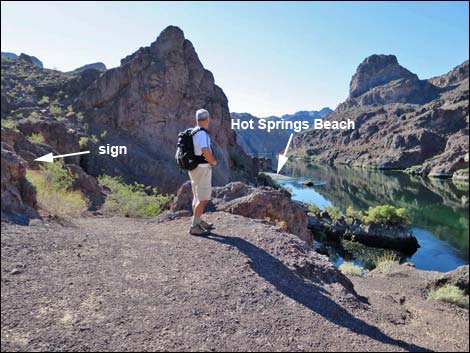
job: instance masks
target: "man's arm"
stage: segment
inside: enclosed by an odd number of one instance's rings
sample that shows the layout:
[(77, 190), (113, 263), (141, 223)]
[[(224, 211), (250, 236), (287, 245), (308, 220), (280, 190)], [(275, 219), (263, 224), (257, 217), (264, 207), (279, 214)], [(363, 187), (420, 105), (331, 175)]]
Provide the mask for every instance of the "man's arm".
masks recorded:
[(209, 163), (212, 167), (215, 167), (217, 164), (217, 162), (214, 157), (210, 149), (211, 148), (205, 147), (202, 148), (202, 153), (204, 157)]

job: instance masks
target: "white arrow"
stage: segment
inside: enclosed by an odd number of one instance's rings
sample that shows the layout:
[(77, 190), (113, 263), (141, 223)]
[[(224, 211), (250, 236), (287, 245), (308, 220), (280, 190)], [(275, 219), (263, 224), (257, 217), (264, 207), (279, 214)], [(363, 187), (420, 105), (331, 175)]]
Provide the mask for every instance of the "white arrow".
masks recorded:
[(43, 156), (35, 159), (35, 161), (46, 162), (53, 162), (54, 159), (59, 158), (67, 157), (72, 156), (91, 153), (89, 152), (91, 151), (82, 151), (84, 152), (79, 152), (67, 154), (60, 155), (54, 156), (53, 153), (50, 153)]
[(293, 133), (291, 133), (285, 150), (284, 155), (279, 154), (278, 157), (278, 162), (277, 173), (278, 175), (280, 171), (288, 160), (287, 153), (288, 150), (293, 137)]

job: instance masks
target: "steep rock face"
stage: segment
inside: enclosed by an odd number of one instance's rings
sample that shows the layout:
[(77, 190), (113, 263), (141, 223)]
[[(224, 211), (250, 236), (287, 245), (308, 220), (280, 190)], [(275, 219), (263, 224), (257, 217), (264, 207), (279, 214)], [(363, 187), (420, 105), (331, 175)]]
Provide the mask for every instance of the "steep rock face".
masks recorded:
[(372, 55), (364, 60), (359, 66), (350, 83), (350, 90), (348, 99), (343, 103), (338, 106), (338, 110), (345, 110), (354, 106), (381, 105), (391, 103), (402, 103), (423, 104), (428, 102), (437, 97), (438, 89), (427, 81), (420, 80), (417, 75), (399, 65), (397, 58), (393, 55)]
[[(421, 80), (397, 64), (395, 57), (385, 56), (374, 56), (366, 59), (361, 65), (352, 80), (350, 94), (347, 100), (338, 106), (336, 110), (327, 116), (327, 120), (343, 120), (350, 119), (355, 122), (355, 130), (310, 130), (302, 133), (292, 142), (299, 155), (315, 156), (328, 163), (352, 165), (383, 169), (403, 169), (421, 164), (423, 173), (438, 176), (451, 176), (457, 170), (468, 167), (468, 130), (469, 122), (468, 101), (469, 97), (468, 80), (468, 61), (439, 79)], [(445, 87), (438, 87), (429, 82), (453, 82)]]
[(237, 144), (231, 128), (227, 99), (222, 90), (215, 84), (213, 75), (203, 67), (190, 41), (184, 38), (183, 32), (179, 28), (171, 26), (163, 31), (154, 43), (121, 60), (121, 66), (105, 71), (79, 98), (79, 105), (85, 109), (91, 131), (107, 131), (107, 140), (112, 144), (126, 145), (129, 151), (128, 155), (118, 159), (90, 156), (87, 165), (88, 171), (93, 174), (105, 173), (122, 175), (126, 178), (158, 186), (163, 191), (175, 191), (187, 177), (187, 173), (180, 173), (173, 162), (178, 132), (195, 125), (195, 113), (198, 108), (206, 108), (212, 116), (210, 129), (219, 165), (214, 171), (214, 180), (216, 184), (226, 184), (231, 178), (231, 169), (237, 169), (242, 173), (255, 175), (256, 171), (251, 160)]
[(26, 171), (25, 162), (15, 154), (11, 147), (2, 141), (1, 160), (1, 218), (24, 224), (28, 223), (29, 219), (39, 217), (36, 208), (37, 204), (36, 197), (36, 191), (32, 184), (29, 183), (25, 177)]
[(398, 64), (397, 58), (393, 55), (373, 55), (366, 58), (358, 67), (350, 83), (350, 97), (353, 98), (358, 97), (372, 88), (388, 83), (388, 82), (400, 79), (417, 79), (417, 76)]

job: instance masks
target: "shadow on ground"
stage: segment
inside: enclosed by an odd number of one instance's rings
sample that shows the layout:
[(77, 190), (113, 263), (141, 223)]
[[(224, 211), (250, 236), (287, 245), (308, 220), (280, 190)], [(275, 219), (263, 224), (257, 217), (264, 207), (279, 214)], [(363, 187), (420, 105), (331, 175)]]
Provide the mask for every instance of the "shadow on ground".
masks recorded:
[(205, 238), (236, 248), (251, 259), (250, 267), (260, 276), (267, 280), (278, 290), (298, 303), (318, 314), (336, 325), (344, 327), (357, 334), (367, 336), (382, 343), (392, 345), (405, 350), (414, 351), (431, 351), (425, 348), (389, 337), (376, 327), (369, 324), (355, 317), (339, 305), (324, 295), (323, 289), (311, 283), (306, 282), (292, 271), (280, 261), (262, 249), (243, 239), (236, 237), (228, 237), (213, 233)]

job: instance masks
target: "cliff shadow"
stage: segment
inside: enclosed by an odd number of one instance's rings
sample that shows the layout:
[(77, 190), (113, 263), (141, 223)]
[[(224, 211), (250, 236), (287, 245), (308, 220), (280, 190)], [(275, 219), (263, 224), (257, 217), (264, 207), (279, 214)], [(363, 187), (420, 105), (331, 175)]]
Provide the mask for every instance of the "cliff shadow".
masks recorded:
[(346, 310), (325, 295), (325, 290), (315, 284), (306, 282), (280, 261), (264, 250), (243, 239), (236, 237), (229, 237), (214, 233), (203, 238), (215, 241), (236, 248), (251, 260), (250, 265), (251, 269), (274, 286), (278, 290), (285, 295), (312, 311), (320, 315), (332, 323), (346, 328), (359, 335), (364, 335), (382, 343), (392, 345), (408, 351), (431, 351), (425, 348), (399, 340), (392, 338), (385, 334), (379, 329), (353, 316)]

